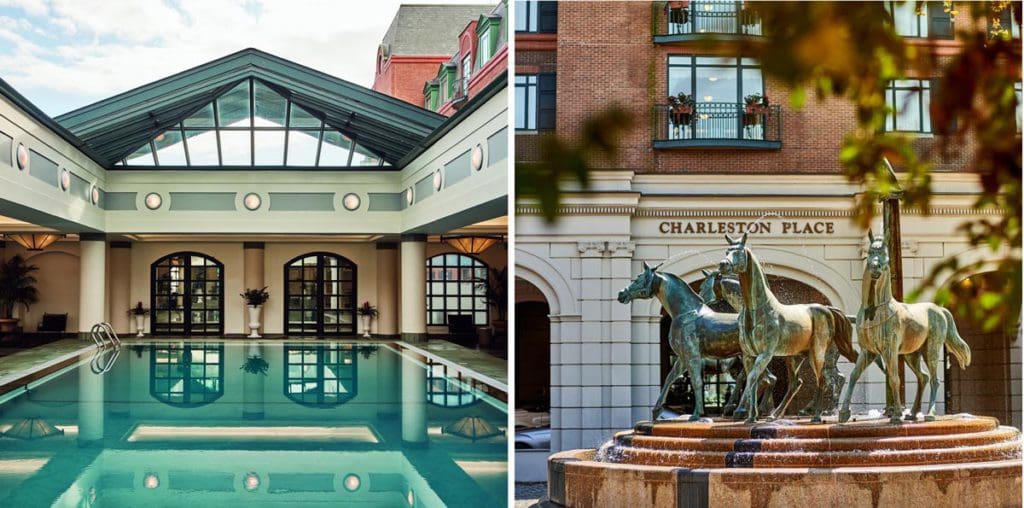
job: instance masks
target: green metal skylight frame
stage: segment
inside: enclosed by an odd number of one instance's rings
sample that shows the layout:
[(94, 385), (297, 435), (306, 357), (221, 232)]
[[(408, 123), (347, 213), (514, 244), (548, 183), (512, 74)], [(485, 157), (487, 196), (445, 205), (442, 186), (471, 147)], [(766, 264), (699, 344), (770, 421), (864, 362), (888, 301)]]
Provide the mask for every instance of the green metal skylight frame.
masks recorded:
[[(436, 113), (255, 49), (247, 49), (60, 116), (54, 119), (79, 139), (99, 163), (110, 169), (297, 169), (399, 169), (399, 161), (418, 147), (446, 118)], [(247, 81), (260, 83), (286, 99), (287, 107), (297, 106), (321, 122), (308, 131), (323, 129), (316, 136), (317, 158), (307, 165), (279, 163), (265, 166), (254, 160), (263, 141), (279, 134), (268, 134), (275, 128), (287, 130), (292, 124), (264, 129), (244, 125), (244, 130), (251, 133), (246, 164), (244, 151), (223, 150), (221, 134), (228, 133), (228, 143), (241, 140), (245, 134), (237, 133), (214, 114), (215, 124), (207, 129), (216, 134), (218, 165), (197, 164), (191, 152), (178, 158), (182, 165), (169, 165), (165, 159), (150, 166), (125, 165), (125, 161), (138, 156), (141, 147), (158, 152), (194, 131), (186, 121), (240, 84)], [(349, 148), (350, 157), (374, 156), (384, 161), (377, 166), (323, 164), (321, 140), (328, 138), (343, 142), (342, 135), (352, 141), (355, 148)], [(291, 132), (305, 132), (307, 128), (295, 126)], [(250, 110), (256, 106), (254, 99), (249, 105)]]
[(342, 132), (325, 123), (323, 113), (310, 111), (289, 100), (272, 85), (255, 78), (249, 78), (240, 82), (186, 118), (142, 145), (114, 166), (123, 168), (142, 167), (279, 167), (300, 168), (383, 167), (391, 166), (382, 157), (360, 145)]

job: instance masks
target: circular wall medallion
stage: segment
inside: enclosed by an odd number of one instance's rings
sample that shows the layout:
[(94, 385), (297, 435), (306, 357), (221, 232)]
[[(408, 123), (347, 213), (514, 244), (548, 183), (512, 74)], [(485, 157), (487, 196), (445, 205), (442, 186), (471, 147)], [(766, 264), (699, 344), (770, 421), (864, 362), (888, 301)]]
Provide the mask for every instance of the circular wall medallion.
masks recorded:
[(440, 191), (442, 187), (443, 183), (443, 174), (441, 169), (438, 169), (433, 176), (433, 184), (435, 191)]
[(258, 210), (261, 206), (262, 202), (261, 198), (258, 194), (254, 193), (248, 193), (243, 199), (243, 204), (245, 208), (251, 211)]
[(478, 143), (473, 149), (471, 157), (472, 165), (474, 169), (478, 171), (482, 169), (484, 160), (484, 156), (482, 146)]
[(361, 204), (361, 199), (357, 194), (353, 193), (347, 193), (343, 198), (343, 204), (344, 208), (350, 211), (353, 211), (359, 208)]
[(411, 206), (413, 204), (414, 200), (414, 192), (412, 187), (409, 187), (406, 192), (406, 196), (407, 204)]
[(66, 191), (70, 188), (71, 176), (70, 172), (66, 169), (62, 169), (60, 176), (60, 184), (61, 190)]
[(161, 207), (162, 203), (162, 197), (157, 193), (148, 193), (145, 198), (145, 204), (147, 208), (151, 210), (155, 210)]
[(30, 157), (29, 150), (22, 144), (18, 144), (16, 151), (16, 157), (18, 168), (22, 170), (28, 170), (30, 162)]
[(97, 185), (96, 187), (95, 183), (91, 188), (90, 195), (92, 204), (97, 205), (100, 198), (100, 192)]
[(261, 484), (259, 476), (255, 472), (251, 472), (245, 475), (244, 482), (244, 487), (247, 491), (251, 492), (257, 490)]
[(361, 484), (361, 480), (359, 476), (355, 474), (349, 474), (344, 478), (343, 482), (345, 489), (351, 492), (358, 490)]

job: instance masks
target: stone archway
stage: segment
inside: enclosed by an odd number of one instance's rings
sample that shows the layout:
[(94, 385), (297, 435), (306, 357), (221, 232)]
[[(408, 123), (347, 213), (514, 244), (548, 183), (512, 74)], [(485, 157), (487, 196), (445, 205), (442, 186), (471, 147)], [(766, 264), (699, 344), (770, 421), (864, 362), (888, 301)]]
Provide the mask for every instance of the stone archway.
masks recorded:
[(993, 330), (988, 330), (967, 312), (961, 311), (963, 305), (975, 305), (981, 292), (987, 289), (997, 291), (1006, 284), (1005, 275), (997, 272), (983, 272), (963, 279), (950, 285), (952, 300), (949, 307), (954, 316), (959, 334), (970, 346), (972, 354), (971, 365), (961, 371), (956, 360), (946, 353), (945, 364), (945, 397), (947, 414), (964, 413), (996, 417), (1002, 423), (1020, 428), (1022, 423), (1019, 392), (1015, 395), (1013, 388), (1020, 385), (1021, 375), (1020, 368), (1021, 344), (1015, 333), (1019, 326), (998, 326)]
[(542, 292), (535, 286), (522, 278), (516, 277), (516, 318), (515, 343), (516, 353), (515, 372), (516, 386), (515, 401), (517, 429), (549, 426), (550, 422), (551, 394), (551, 338), (550, 307)]

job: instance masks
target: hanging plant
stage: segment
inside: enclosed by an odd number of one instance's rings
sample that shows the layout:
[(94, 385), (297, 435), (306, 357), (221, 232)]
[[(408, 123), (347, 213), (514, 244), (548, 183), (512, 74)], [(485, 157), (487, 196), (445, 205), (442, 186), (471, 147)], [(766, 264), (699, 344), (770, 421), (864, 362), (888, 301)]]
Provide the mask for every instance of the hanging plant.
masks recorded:
[(668, 102), (670, 109), (670, 117), (674, 127), (678, 127), (684, 125), (690, 125), (695, 119), (694, 113), (695, 105), (695, 100), (693, 95), (689, 95), (684, 92), (680, 92), (677, 96), (668, 96)]
[(266, 376), (269, 369), (269, 363), (261, 357), (256, 355), (253, 355), (248, 357), (240, 369), (250, 374), (261, 374)]
[(751, 126), (760, 124), (763, 116), (768, 113), (768, 108), (769, 104), (767, 96), (759, 94), (753, 94), (744, 97), (745, 110), (744, 111), (744, 126)]

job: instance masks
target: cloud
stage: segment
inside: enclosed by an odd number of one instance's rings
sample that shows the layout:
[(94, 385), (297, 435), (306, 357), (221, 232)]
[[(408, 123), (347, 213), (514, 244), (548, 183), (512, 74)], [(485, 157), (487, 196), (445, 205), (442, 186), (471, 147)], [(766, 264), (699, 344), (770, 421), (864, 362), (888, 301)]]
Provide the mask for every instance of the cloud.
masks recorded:
[(397, 11), (400, 0), (373, 1), (303, 0), (189, 0), (133, 2), (121, 0), (0, 0), (0, 51), (6, 54), (0, 61), (0, 75), (50, 115), (56, 115), (170, 75), (251, 46), (364, 86), (372, 85), (376, 48)]

